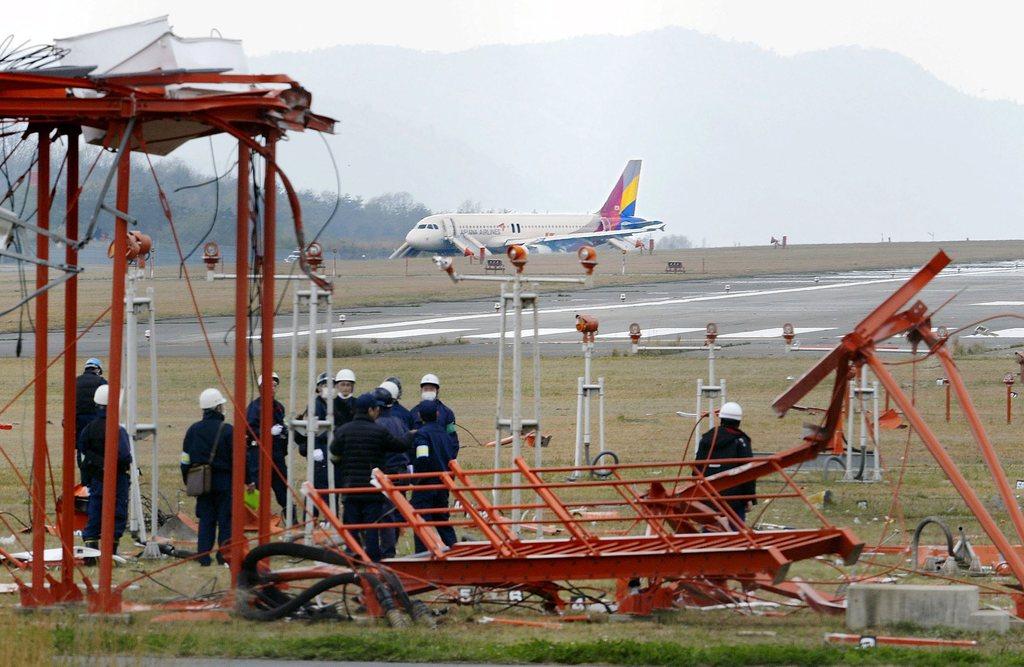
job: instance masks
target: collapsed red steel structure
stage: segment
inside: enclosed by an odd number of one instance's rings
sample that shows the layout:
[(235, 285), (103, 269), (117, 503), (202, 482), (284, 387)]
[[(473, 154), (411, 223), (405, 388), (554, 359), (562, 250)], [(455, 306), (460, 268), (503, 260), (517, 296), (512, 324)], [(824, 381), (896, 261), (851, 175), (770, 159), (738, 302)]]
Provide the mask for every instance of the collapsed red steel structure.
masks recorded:
[[(565, 603), (558, 598), (559, 582), (619, 579), (618, 610), (643, 613), (685, 599), (697, 604), (744, 600), (747, 593), (758, 589), (802, 600), (818, 611), (839, 613), (843, 605), (798, 581), (783, 581), (791, 562), (836, 553), (850, 565), (857, 560), (863, 546), (848, 530), (834, 527), (810, 503), (786, 471), (828, 449), (841, 422), (849, 381), (863, 364), (869, 364), (1002, 554), (1019, 582), (1024, 580), (1021, 558), (877, 354), (876, 344), (904, 333), (913, 346), (925, 344), (942, 362), (1019, 535), (1024, 539), (1024, 519), (945, 343), (932, 329), (929, 311), (920, 300), (904, 308), (951, 260), (941, 251), (843, 338), (842, 342), (772, 404), (780, 417), (831, 374), (835, 375), (823, 424), (808, 426), (801, 445), (767, 456), (732, 460), (743, 465), (721, 473), (704, 476), (700, 460), (595, 466), (582, 470), (603, 472), (608, 478), (586, 482), (564, 482), (572, 467), (532, 468), (520, 457), (510, 469), (466, 471), (454, 460), (446, 472), (391, 475), (376, 471), (373, 487), (318, 490), (307, 483), (304, 488), (352, 556), (341, 560), (325, 549), (325, 561), (340, 567), (345, 562), (397, 575), (405, 592), (412, 593), (451, 586), (516, 587), (542, 595), (555, 608)], [(781, 476), (785, 492), (757, 494), (758, 500), (801, 499), (822, 524), (812, 529), (756, 530), (737, 520), (721, 492), (768, 475)], [(329, 496), (341, 493), (384, 495), (398, 514), (390, 523), (347, 525), (330, 510)], [(384, 526), (412, 531), (427, 551), (371, 564), (355, 533)], [(264, 563), (249, 563), (246, 571), (257, 586), (278, 587), (300, 580), (338, 576), (349, 568), (311, 568), (274, 572)], [(405, 494), (416, 491), (447, 490), (464, 519), (432, 520), (433, 509), (416, 509)], [(444, 546), (436, 530), (440, 527), (476, 529), (485, 539)], [(515, 488), (533, 495), (533, 501), (506, 505), (488, 498)], [(515, 473), (525, 480), (519, 487), (487, 481)], [(362, 582), (368, 606), (373, 603), (374, 589)], [(1012, 593), (1019, 616), (1024, 612), (1021, 595)], [(248, 605), (260, 604), (258, 595), (239, 600)], [(726, 587), (731, 580), (743, 588), (737, 595)], [(645, 585), (625, 586), (627, 580), (647, 579)], [(612, 498), (594, 498), (597, 491), (612, 491)], [(534, 511), (530, 520), (508, 517)], [(613, 511), (588, 512), (590, 504)], [(574, 499), (564, 497), (571, 487)]]
[[(110, 396), (120, 396), (125, 286), (131, 151), (160, 153), (184, 139), (224, 133), (238, 140), (237, 241), (235, 356), (233, 388), (224, 387), (233, 404), (235, 424), (244, 424), (247, 388), (246, 368), (248, 327), (248, 252), (253, 220), (247, 176), (252, 152), (265, 159), (262, 271), (261, 368), (265, 378), (272, 373), (276, 202), (278, 180), (287, 194), (299, 242), (303, 244), (301, 209), (292, 185), (276, 165), (276, 141), (287, 131), (333, 132), (334, 120), (311, 112), (311, 94), (288, 76), (228, 74), (209, 70), (159, 71), (135, 74), (90, 75), (90, 68), (55, 68), (51, 70), (0, 71), (0, 119), (28, 124), (24, 136), (38, 135), (38, 185), (36, 225), (37, 257), (22, 259), (36, 264), (37, 314), (35, 331), (33, 457), (31, 486), (33, 559), (30, 584), (18, 581), (23, 606), (37, 606), (82, 598), (74, 578), (72, 502), (65, 502), (58, 523), (63, 552), (61, 580), (57, 581), (45, 570), (46, 475), (49, 452), (46, 437), (46, 393), (49, 267), (49, 244), (52, 237), (66, 242), (65, 268), (76, 268), (78, 250), (89, 241), (96, 215), (82, 239), (79, 230), (79, 137), (84, 127), (106, 131), (105, 148), (117, 150), (115, 209), (103, 208), (115, 218), (109, 368)], [(86, 579), (89, 608), (97, 612), (120, 611), (121, 590), (112, 585), (114, 492), (103, 496), (99, 582), (96, 588)], [(50, 152), (53, 133), (67, 135), (67, 215), (64, 238), (50, 231)], [(238, 427), (233, 434), (234, 466), (232, 588), (245, 550), (243, 493), (245, 429)], [(73, 395), (76, 370), (77, 310), (77, 280), (73, 273), (66, 283), (63, 383), (65, 396)], [(269, 540), (271, 455), (270, 432), (265, 430), (260, 441), (260, 475), (259, 540)], [(65, 400), (61, 487), (64, 498), (72, 498), (75, 473), (74, 402)], [(106, 489), (115, 488), (119, 410), (116, 399), (108, 408), (103, 482)], [(263, 423), (271, 422), (271, 383), (263, 383), (262, 394)], [(299, 257), (302, 269), (325, 289), (331, 289), (309, 270), (304, 257)], [(161, 203), (169, 219), (169, 207), (161, 192)], [(184, 88), (206, 87), (198, 93)]]
[[(939, 360), (944, 369), (1019, 539), (1024, 543), (1024, 516), (999, 460), (998, 455), (984, 428), (953, 358), (946, 346), (948, 335), (940, 337), (932, 327), (931, 314), (925, 304), (919, 300), (905, 308), (924, 287), (950, 263), (950, 258), (941, 250), (920, 270), (844, 337), (839, 345), (799, 379), (772, 404), (780, 418), (832, 372), (837, 375), (823, 430), (830, 435), (837, 428), (845, 398), (844, 388), (849, 378), (856, 376), (857, 369), (866, 364), (870, 367), (974, 515), (1020, 585), (1024, 584), (1024, 560), (1003, 532), (976, 492), (958, 468), (956, 462), (944, 448), (913, 402), (904, 392), (876, 351), (876, 344), (902, 334), (915, 349), (923, 343)], [(1024, 595), (1013, 594), (1017, 616), (1024, 616)]]

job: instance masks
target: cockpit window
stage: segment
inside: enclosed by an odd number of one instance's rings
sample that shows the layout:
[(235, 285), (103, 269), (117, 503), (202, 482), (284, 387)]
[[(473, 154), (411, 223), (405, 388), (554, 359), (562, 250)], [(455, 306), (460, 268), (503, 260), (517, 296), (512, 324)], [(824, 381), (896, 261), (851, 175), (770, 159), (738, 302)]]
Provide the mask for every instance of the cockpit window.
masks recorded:
[(415, 228), (419, 229), (423, 229), (427, 228), (427, 225), (425, 224), (420, 224)]

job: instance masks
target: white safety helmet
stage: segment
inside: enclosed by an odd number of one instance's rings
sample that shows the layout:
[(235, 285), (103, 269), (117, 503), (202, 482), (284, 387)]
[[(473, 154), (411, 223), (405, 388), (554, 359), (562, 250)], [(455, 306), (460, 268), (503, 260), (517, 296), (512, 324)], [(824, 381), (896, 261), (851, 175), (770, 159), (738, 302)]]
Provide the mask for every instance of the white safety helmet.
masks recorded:
[(384, 381), (378, 387), (388, 392), (393, 400), (397, 400), (399, 397), (400, 391), (396, 383), (389, 381)]
[[(279, 385), (280, 383), (280, 377), (276, 372), (272, 372), (271, 376), (274, 382)], [(262, 386), (262, 375), (259, 375), (257, 381), (258, 386)]]
[(215, 388), (207, 388), (202, 391), (199, 398), (199, 402), (200, 408), (204, 410), (208, 409), (212, 409), (227, 402), (221, 392)]
[(730, 419), (738, 421), (742, 420), (742, 408), (737, 402), (726, 402), (721, 408), (719, 412), (719, 417), (723, 419)]
[(348, 381), (354, 383), (356, 382), (356, 377), (355, 373), (351, 370), (346, 368), (339, 370), (335, 377), (335, 382)]
[(440, 388), (441, 384), (437, 375), (429, 373), (422, 377), (420, 384), (421, 387), (428, 384), (436, 386)]
[(96, 405), (108, 406), (109, 390), (109, 386), (105, 384), (100, 386), (95, 390), (93, 400)]

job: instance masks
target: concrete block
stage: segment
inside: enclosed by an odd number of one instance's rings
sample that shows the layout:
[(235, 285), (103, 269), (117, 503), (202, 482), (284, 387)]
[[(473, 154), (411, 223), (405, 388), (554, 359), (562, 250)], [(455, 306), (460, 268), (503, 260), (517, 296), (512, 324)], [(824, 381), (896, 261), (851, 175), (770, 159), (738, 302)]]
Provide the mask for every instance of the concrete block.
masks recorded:
[(1003, 610), (986, 609), (975, 612), (969, 619), (968, 629), (984, 632), (994, 632), (1000, 634), (1004, 634), (1009, 631), (1011, 620), (1011, 615)]
[(967, 629), (973, 615), (979, 612), (979, 594), (977, 586), (961, 585), (940, 586), (932, 585), (901, 585), (868, 583), (851, 585), (848, 590), (847, 599), (846, 624), (849, 629), (858, 630), (870, 627), (909, 623), (924, 627), (940, 626)]

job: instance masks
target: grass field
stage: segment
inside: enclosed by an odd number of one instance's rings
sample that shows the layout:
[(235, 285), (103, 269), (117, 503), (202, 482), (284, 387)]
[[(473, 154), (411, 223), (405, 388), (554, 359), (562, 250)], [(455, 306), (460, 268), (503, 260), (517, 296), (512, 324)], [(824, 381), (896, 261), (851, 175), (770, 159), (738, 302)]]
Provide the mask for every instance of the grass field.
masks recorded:
[[(48, 662), (54, 653), (200, 655), (441, 661), (602, 662), (621, 664), (820, 664), (844, 662), (938, 664), (985, 661), (1013, 664), (1024, 644), (1016, 635), (982, 637), (982, 648), (971, 651), (880, 651), (868, 653), (822, 646), (822, 633), (841, 630), (842, 621), (803, 611), (782, 617), (743, 616), (733, 612), (680, 611), (633, 623), (572, 624), (556, 630), (486, 626), (476, 622), (488, 609), (458, 608), (437, 633), (335, 624), (259, 624), (238, 620), (222, 623), (150, 623), (153, 613), (138, 613), (130, 626), (80, 620), (76, 614), (26, 615), (14, 613), (14, 595), (0, 602), (0, 620), (8, 628), (10, 665)], [(830, 488), (836, 501), (822, 511), (832, 523), (849, 527), (869, 545), (896, 530), (911, 529), (923, 516), (938, 515), (954, 527), (962, 524), (975, 543), (987, 543), (977, 524), (918, 440), (904, 431), (886, 432), (882, 446), (887, 482), (872, 485), (825, 482), (819, 474), (801, 473), (796, 479), (808, 495)], [(640, 357), (602, 356), (594, 361), (594, 373), (607, 377), (607, 444), (626, 462), (675, 460), (682, 456), (693, 422), (674, 415), (676, 410), (693, 410), (694, 381), (707, 370), (700, 358), (673, 355)], [(460, 424), (482, 441), (493, 436), (494, 361), (477, 357), (456, 365), (450, 357), (432, 357), (429, 348), (410, 354), (366, 355), (346, 360), (361, 378), (359, 389), (367, 389), (389, 374), (398, 374), (410, 385), (424, 372), (438, 372), (443, 379), (442, 398), (456, 410)], [(758, 451), (777, 451), (797, 444), (804, 416), (794, 413), (781, 420), (770, 415), (769, 403), (815, 359), (801, 354), (775, 359), (731, 357), (726, 350), (718, 362), (719, 373), (729, 380), (730, 398), (744, 403), (744, 425)], [(198, 417), (197, 396), (202, 387), (218, 385), (213, 364), (169, 358), (160, 362), (161, 478), (168, 509), (193, 510), (181, 489), (177, 463), (184, 428)], [(943, 422), (943, 389), (934, 383), (942, 372), (928, 359), (917, 365), (892, 368), (909, 393), (913, 385), (918, 404), (1007, 533), (1011, 530), (1006, 512), (998, 509), (994, 487), (962, 420)], [(1002, 375), (1016, 366), (1010, 359), (967, 356), (958, 361), (1010, 479), (1024, 478), (1024, 450), (1020, 447), (1019, 424), (1005, 425)], [(545, 358), (542, 383), (544, 431), (553, 434), (552, 446), (543, 452), (546, 465), (571, 464), (575, 380), (582, 363), (574, 358)], [(141, 581), (126, 597), (146, 603), (225, 589), (228, 571), (185, 564)], [(0, 416), (0, 421), (17, 422), (0, 440), (4, 451), (25, 474), (30, 468), (32, 402), (29, 392)], [(0, 510), (26, 521), (28, 517), (27, 493), (9, 467), (0, 468)], [(31, 377), (31, 360), (4, 359), (0, 361), (0, 397), (9, 398)], [(761, 521), (794, 526), (813, 526), (809, 511), (794, 504), (777, 503), (766, 509)], [(841, 581), (829, 565), (811, 562), (794, 565), (789, 574), (821, 582), (820, 587), (830, 591)], [(52, 452), (60, 451), (59, 374), (50, 373), (49, 442)], [(464, 432), (460, 461), (467, 469), (489, 467), (493, 451), (479, 446)], [(899, 477), (905, 447), (908, 453), (898, 512), (891, 512), (892, 482)], [(123, 581), (153, 567), (143, 561), (115, 570), (115, 581)], [(849, 572), (864, 577), (877, 570), (863, 563)], [(824, 405), (825, 392), (819, 391), (803, 404)], [(984, 600), (1005, 607), (1008, 599), (997, 595)], [(222, 374), (230, 376), (231, 360), (220, 359)], [(906, 542), (907, 534), (898, 531), (888, 544)], [(891, 634), (924, 634), (909, 628)], [(143, 470), (148, 472), (148, 453), (143, 452)], [(946, 632), (931, 632), (940, 637), (960, 636)]]
[[(943, 248), (958, 263), (1024, 259), (1024, 240), (929, 243), (889, 243), (826, 245), (793, 245), (782, 251), (767, 247), (718, 248), (656, 251), (655, 256), (628, 254), (625, 275), (621, 275), (621, 253), (610, 250), (599, 250), (599, 263), (591, 286), (607, 286), (707, 278), (724, 278), (771, 274), (917, 267)], [(493, 296), (495, 288), (485, 283), (462, 283), (455, 292), (450, 282), (427, 257), (407, 260), (340, 261), (336, 266), (335, 308), (408, 304)], [(178, 281), (178, 267), (164, 265), (168, 257), (162, 256), (153, 283), (158, 318), (193, 317), (195, 310), (184, 281)], [(189, 267), (196, 299), (204, 316), (231, 315), (235, 307), (233, 280), (205, 282), (205, 267), (198, 260)], [(79, 324), (92, 320), (110, 304), (110, 267), (90, 267), (79, 277)], [(530, 257), (527, 273), (581, 275), (581, 271), (573, 255), (553, 254)], [(15, 271), (0, 272), (0, 293), (10, 295), (0, 303), (15, 304), (20, 288)], [(63, 328), (63, 287), (51, 291), (50, 329)], [(0, 319), (0, 332), (15, 331), (20, 324), (17, 311)], [(482, 272), (480, 265), (459, 257), (455, 266), (461, 272)], [(665, 274), (666, 261), (683, 261), (687, 274)], [(280, 264), (278, 274), (298, 271), (297, 265)], [(26, 276), (31, 289), (35, 282), (31, 268)], [(278, 282), (278, 299), (288, 282)], [(326, 270), (333, 273), (336, 265), (327, 261)], [(234, 271), (230, 265), (218, 271)]]

